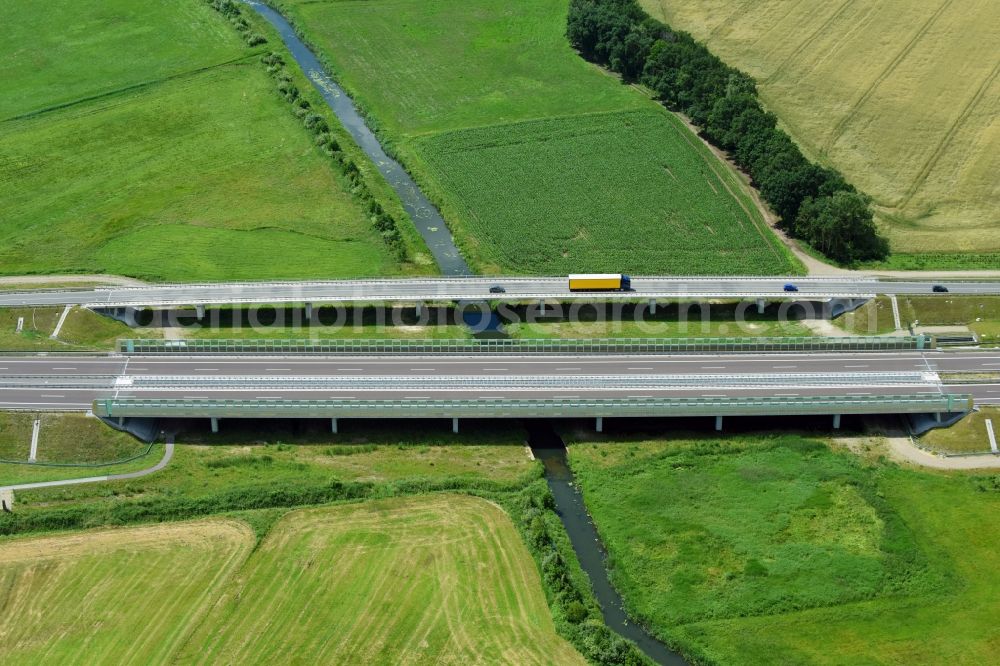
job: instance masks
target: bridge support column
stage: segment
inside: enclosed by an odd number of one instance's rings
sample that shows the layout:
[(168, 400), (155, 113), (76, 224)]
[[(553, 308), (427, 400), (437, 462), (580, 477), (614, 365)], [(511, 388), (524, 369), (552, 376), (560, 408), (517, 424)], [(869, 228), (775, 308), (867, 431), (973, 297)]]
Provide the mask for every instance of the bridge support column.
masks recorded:
[(657, 303), (655, 299), (651, 299), (650, 298), (648, 307), (650, 316), (651, 315), (655, 315), (657, 307)]
[(124, 417), (120, 417), (122, 416), (118, 417), (118, 423), (119, 427), (124, 427), (124, 421), (125, 421)]
[(217, 417), (211, 417), (211, 433), (219, 433), (219, 425)]
[(603, 432), (603, 417), (598, 416), (597, 418), (596, 416), (596, 432), (601, 433), (599, 432)]
[(195, 305), (196, 315), (198, 320), (204, 319), (205, 315), (205, 304)]
[(457, 434), (459, 431), (459, 420), (457, 417), (453, 417), (452, 420), (452, 429), (453, 433)]
[(539, 299), (538, 303), (538, 307), (540, 316), (544, 316), (546, 309), (546, 304), (544, 300), (543, 299)]
[(331, 432), (335, 434), (338, 433), (338, 420), (336, 417), (332, 418), (331, 419)]
[(721, 416), (716, 416), (715, 419), (715, 430), (718, 431), (722, 431), (723, 427), (723, 417)]
[(938, 413), (935, 413), (935, 419), (937, 423), (941, 423), (942, 421), (942, 415), (940, 412), (936, 412)]
[(313, 313), (314, 309), (312, 303), (307, 302), (305, 305), (305, 317), (307, 321), (311, 322), (313, 318)]
[(841, 415), (836, 413), (833, 417), (833, 428), (836, 429), (840, 429), (841, 425)]
[(760, 314), (764, 314), (766, 305), (765, 300), (761, 298), (756, 299), (757, 313)]
[(417, 318), (423, 317), (422, 316), (423, 305), (421, 302), (417, 302), (415, 305), (415, 314)]

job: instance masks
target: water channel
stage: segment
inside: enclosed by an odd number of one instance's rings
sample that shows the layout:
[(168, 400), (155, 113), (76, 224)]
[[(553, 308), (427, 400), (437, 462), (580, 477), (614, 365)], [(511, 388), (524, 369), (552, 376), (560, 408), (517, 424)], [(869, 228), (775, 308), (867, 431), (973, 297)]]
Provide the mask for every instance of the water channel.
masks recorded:
[(606, 552), (586, 508), (567, 461), (565, 444), (547, 419), (526, 422), (532, 454), (544, 464), (546, 481), (555, 499), (556, 508), (582, 568), (589, 578), (595, 595), (601, 606), (604, 620), (608, 627), (635, 643), (650, 659), (663, 666), (687, 666), (687, 661), (655, 638), (641, 626), (631, 621), (623, 607), (623, 600), (611, 583), (606, 568)]
[[(400, 198), (444, 275), (463, 276), (473, 274), (455, 246), (454, 241), (438, 210), (434, 207), (399, 163), (388, 156), (347, 95), (326, 73), (314, 53), (302, 42), (286, 19), (274, 9), (253, 0), (243, 0), (276, 28), (293, 57), (350, 134), (377, 167)], [(556, 507), (582, 568), (589, 577), (607, 625), (619, 634), (636, 643), (645, 654), (661, 666), (688, 666), (685, 660), (653, 637), (640, 626), (631, 622), (624, 610), (621, 597), (610, 583), (605, 566), (606, 553), (587, 511), (567, 463), (565, 445), (548, 421), (529, 422), (530, 444), (535, 456), (544, 463), (547, 482), (555, 499)], [(491, 323), (486, 332), (499, 332), (499, 321), (494, 313), (484, 313)], [(470, 313), (464, 322), (471, 327), (479, 323), (478, 313)]]
[(377, 138), (367, 125), (350, 98), (337, 83), (327, 75), (315, 54), (303, 43), (287, 20), (279, 13), (270, 7), (254, 0), (243, 0), (277, 29), (287, 49), (331, 109), (362, 150), (372, 161), (399, 197), (406, 211), (413, 221), (444, 276), (470, 276), (473, 274), (456, 247), (452, 236), (441, 215), (399, 163), (387, 155)]

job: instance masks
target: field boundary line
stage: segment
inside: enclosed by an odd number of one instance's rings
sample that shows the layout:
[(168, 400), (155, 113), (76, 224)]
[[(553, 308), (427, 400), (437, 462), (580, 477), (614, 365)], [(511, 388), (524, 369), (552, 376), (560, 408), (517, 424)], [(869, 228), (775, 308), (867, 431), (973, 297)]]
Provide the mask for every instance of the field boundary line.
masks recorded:
[(256, 51), (249, 55), (166, 76), (161, 78), (140, 82), (116, 89), (39, 109), (0, 120), (3, 123), (34, 119), (36, 117), (107, 98), (115, 97), (176, 80), (192, 77), (216, 69), (250, 60), (259, 56), (260, 52)]
[(818, 27), (803, 41), (766, 77), (761, 81), (766, 84), (772, 82), (781, 76), (793, 60), (797, 60), (800, 55), (810, 47), (815, 40), (822, 34), (827, 33), (827, 29), (849, 9), (857, 0), (846, 0), (841, 6)]
[(834, 130), (824, 143), (822, 151), (827, 153), (845, 131), (848, 124), (853, 118), (857, 112), (874, 94), (881, 85), (909, 55), (938, 19), (952, 4), (954, 0), (946, 0), (924, 23), (858, 99), (853, 103), (848, 111), (835, 126)]
[[(744, 0), (728, 16), (709, 32), (706, 39), (710, 39), (716, 37), (724, 29), (730, 26), (744, 15), (751, 6), (755, 4), (755, 0)], [(666, 19), (666, 12), (663, 6), (665, 0), (660, 0), (661, 11)]]
[(984, 79), (970, 101), (966, 104), (961, 113), (942, 138), (911, 184), (907, 189), (898, 208), (903, 208), (909, 203), (926, 181), (932, 171), (945, 152), (960, 129), (970, 117), (973, 111), (980, 103), (1000, 73), (1000, 60), (998, 60), (994, 67)]

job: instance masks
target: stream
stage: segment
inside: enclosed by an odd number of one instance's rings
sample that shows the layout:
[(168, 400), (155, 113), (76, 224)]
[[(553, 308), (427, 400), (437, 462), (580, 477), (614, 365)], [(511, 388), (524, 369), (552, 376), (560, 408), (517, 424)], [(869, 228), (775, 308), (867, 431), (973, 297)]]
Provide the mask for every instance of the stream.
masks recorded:
[(449, 276), (465, 276), (473, 274), (456, 247), (452, 236), (441, 215), (399, 163), (387, 155), (377, 138), (367, 125), (350, 98), (339, 85), (328, 76), (315, 54), (303, 43), (285, 17), (270, 7), (254, 0), (243, 0), (248, 5), (276, 28), (289, 52), (351, 136), (375, 165), (399, 197), (443, 274)]
[(605, 562), (607, 554), (587, 510), (568, 463), (565, 445), (548, 420), (526, 421), (529, 437), (529, 444), (534, 456), (543, 463), (547, 482), (555, 500), (556, 510), (567, 532), (574, 550), (582, 568), (589, 578), (595, 595), (601, 607), (604, 620), (608, 627), (635, 643), (650, 659), (663, 666), (687, 666), (688, 662), (679, 654), (671, 650), (645, 630), (642, 626), (632, 622), (624, 610), (622, 598), (610, 582)]
[[(453, 237), (440, 214), (398, 162), (389, 157), (344, 90), (327, 75), (315, 54), (302, 42), (286, 19), (274, 9), (253, 0), (243, 0), (277, 29), (286, 47), (333, 112), (398, 195), (444, 275), (464, 276), (473, 274), (456, 248)], [(601, 606), (604, 619), (609, 627), (634, 643), (655, 662), (663, 666), (688, 666), (686, 661), (628, 618), (620, 596), (611, 584), (605, 566), (606, 552), (586, 509), (567, 462), (565, 445), (548, 421), (529, 422), (529, 442), (535, 456), (543, 462), (547, 481), (556, 503), (556, 507), (581, 566), (590, 579), (595, 595)], [(486, 331), (499, 333), (499, 320), (490, 312)], [(480, 322), (476, 315), (471, 312), (465, 323), (471, 327)]]

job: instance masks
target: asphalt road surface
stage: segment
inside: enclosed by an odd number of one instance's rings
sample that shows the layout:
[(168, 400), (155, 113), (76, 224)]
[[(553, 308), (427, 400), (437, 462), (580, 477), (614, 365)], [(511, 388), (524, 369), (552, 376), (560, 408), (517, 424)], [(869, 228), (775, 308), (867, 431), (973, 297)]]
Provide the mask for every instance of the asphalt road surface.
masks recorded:
[(947, 392), (972, 394), (978, 404), (1000, 404), (1000, 382), (940, 386), (935, 373), (1000, 373), (1000, 351), (933, 351), (923, 352), (827, 354), (767, 354), (515, 357), (250, 357), (74, 356), (70, 355), (0, 356), (0, 409), (87, 410), (94, 399), (112, 397), (152, 397), (178, 399), (324, 399), (335, 398), (415, 400), (458, 398), (596, 398), (860, 395), (906, 395)]
[[(161, 307), (203, 304), (283, 303), (410, 302), (445, 300), (492, 300), (515, 301), (542, 299), (601, 299), (756, 298), (787, 298), (824, 300), (834, 298), (866, 298), (879, 294), (892, 295), (933, 294), (931, 281), (880, 281), (872, 278), (742, 277), (632, 277), (632, 292), (569, 292), (567, 277), (541, 278), (511, 277), (470, 277), (306, 282), (277, 282), (168, 285), (0, 292), (0, 307), (78, 305), (97, 307)], [(1000, 281), (943, 281), (951, 294), (970, 295), (1000, 294)], [(785, 284), (795, 284), (799, 292), (784, 292)], [(503, 287), (505, 293), (491, 293), (490, 287)]]

